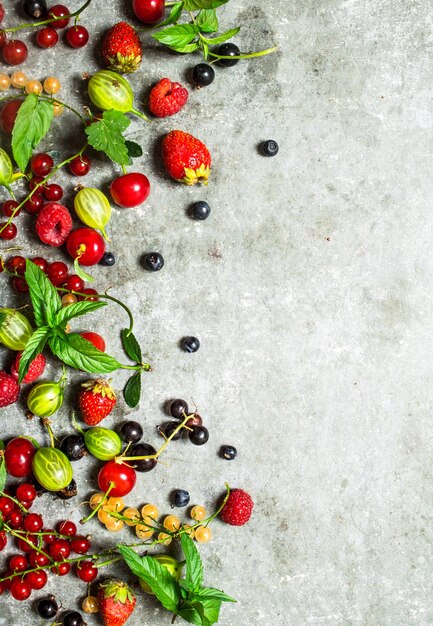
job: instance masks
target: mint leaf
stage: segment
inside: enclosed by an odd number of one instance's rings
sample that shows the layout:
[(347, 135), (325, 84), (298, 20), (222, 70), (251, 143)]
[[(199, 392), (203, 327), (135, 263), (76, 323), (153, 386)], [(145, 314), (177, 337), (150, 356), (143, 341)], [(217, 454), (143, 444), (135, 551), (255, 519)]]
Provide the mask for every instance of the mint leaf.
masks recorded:
[(137, 372), (131, 377), (128, 380), (123, 391), (124, 398), (127, 405), (131, 408), (133, 408), (137, 406), (139, 402), (141, 394), (141, 373)]
[(173, 5), (169, 15), (163, 22), (159, 23), (158, 22), (158, 27), (160, 27), (175, 23), (177, 22), (180, 17), (182, 13), (183, 7), (183, 1), (180, 1)]
[(194, 591), (199, 590), (203, 580), (203, 567), (201, 558), (198, 551), (191, 538), (185, 533), (180, 535), (180, 539), (186, 562), (186, 572), (185, 581), (189, 590)]
[(139, 557), (134, 550), (125, 546), (119, 545), (118, 548), (125, 562), (131, 571), (139, 578), (145, 581), (150, 587), (157, 598), (166, 609), (176, 613), (180, 599), (180, 590), (179, 585), (175, 578), (169, 573), (167, 569), (151, 556)]
[(223, 602), (236, 602), (236, 600), (226, 594), (222, 591), (211, 587), (203, 587), (194, 593), (194, 597), (196, 597), (219, 600)]
[(130, 159), (135, 158), (142, 156), (143, 152), (141, 146), (137, 143), (133, 141), (127, 140), (125, 140), (125, 145), (127, 149), (128, 155)]
[(198, 602), (193, 600), (192, 604), (202, 618), (202, 622), (203, 626), (208, 626), (208, 624), (213, 624), (218, 622), (221, 605), (221, 601), (217, 600), (207, 599), (200, 599)]
[(195, 42), (193, 43), (181, 46), (170, 46), (171, 49), (179, 53), (189, 53), (193, 52), (199, 48), (199, 42)]
[(53, 118), (53, 104), (49, 101), (41, 100), (34, 94), (29, 94), (20, 107), (13, 127), (12, 136), (12, 150), (14, 158), (21, 171), (24, 173), (31, 156), (34, 149), (48, 132)]
[(151, 36), (165, 45), (177, 51), (181, 51), (179, 49), (184, 47), (191, 42), (197, 35), (199, 28), (192, 24), (180, 24), (182, 25), (171, 26), (155, 33)]
[(126, 353), (130, 359), (140, 364), (142, 360), (142, 354), (140, 346), (134, 334), (127, 329), (121, 329), (121, 339), (123, 347)]
[(55, 321), (57, 326), (58, 325), (64, 324), (74, 318), (91, 312), (96, 310), (104, 306), (106, 306), (106, 302), (100, 301), (92, 301), (84, 300), (79, 302), (63, 307), (57, 312)]
[(49, 337), (48, 343), (53, 353), (66, 364), (74, 368), (93, 373), (108, 373), (118, 369), (120, 365), (113, 357), (97, 349), (91, 343), (75, 333), (67, 334), (59, 329), (56, 329), (55, 334)]
[(202, 32), (212, 33), (218, 31), (218, 19), (217, 14), (215, 9), (202, 9), (198, 15), (196, 19), (196, 23), (199, 27)]
[(185, 602), (178, 611), (178, 615), (188, 622), (194, 624), (198, 626), (202, 626), (203, 622), (201, 617), (199, 613), (196, 608), (189, 602)]
[(18, 382), (20, 385), (28, 371), (30, 365), (33, 360), (43, 349), (46, 343), (50, 329), (48, 326), (42, 326), (37, 329), (28, 340), (20, 358), (18, 372), (19, 377)]
[(61, 309), (61, 301), (57, 291), (43, 271), (31, 261), (27, 260), (25, 274), (24, 276), (29, 288), (29, 292), (33, 307), (35, 321), (37, 326), (54, 326), (56, 313)]
[(103, 152), (113, 161), (121, 165), (126, 165), (129, 163), (128, 150), (125, 143), (125, 139), (122, 134), (131, 123), (127, 116), (119, 111), (110, 110), (104, 112), (102, 116), (102, 120), (94, 122), (85, 129), (88, 139), (89, 144), (95, 149)]
[(215, 45), (220, 44), (230, 39), (236, 35), (240, 30), (240, 26), (229, 30), (216, 37), (208, 39), (204, 38), (206, 42), (210, 45)]
[(184, 0), (184, 9), (188, 11), (196, 11), (202, 9), (213, 9), (225, 4), (230, 0)]
[(0, 491), (3, 492), (5, 488), (7, 479), (6, 462), (5, 464), (4, 456), (1, 457), (0, 468)]

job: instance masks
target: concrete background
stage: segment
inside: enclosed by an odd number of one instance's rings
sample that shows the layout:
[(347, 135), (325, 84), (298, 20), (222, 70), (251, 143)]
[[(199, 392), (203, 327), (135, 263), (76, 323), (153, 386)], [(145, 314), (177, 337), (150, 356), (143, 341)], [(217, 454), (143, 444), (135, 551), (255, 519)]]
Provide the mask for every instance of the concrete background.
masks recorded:
[[(433, 623), (431, 421), (432, 257), (431, 178), (432, 128), (432, 11), (427, 1), (273, 0), (265, 4), (241, 0), (220, 9), (222, 31), (240, 23), (244, 26), (236, 41), (245, 52), (278, 44), (278, 54), (218, 70), (214, 85), (191, 94), (189, 103), (177, 117), (148, 125), (133, 118), (129, 136), (143, 145), (144, 155), (134, 166), (148, 175), (153, 188), (149, 200), (139, 210), (114, 210), (110, 231), (117, 263), (113, 268), (95, 268), (96, 286), (128, 301), (137, 318), (136, 332), (155, 370), (144, 379), (144, 394), (138, 410), (127, 409), (121, 400), (106, 425), (114, 425), (127, 415), (144, 423), (147, 441), (156, 442), (155, 426), (164, 420), (163, 405), (177, 395), (197, 404), (212, 437), (202, 449), (181, 442), (174, 444), (154, 473), (140, 476), (134, 492), (125, 499), (130, 506), (154, 501), (162, 512), (170, 512), (168, 497), (172, 488), (188, 488), (193, 502), (212, 507), (225, 482), (250, 491), (256, 504), (252, 521), (240, 530), (215, 521), (213, 542), (202, 547), (206, 581), (236, 597), (239, 603), (222, 608), (220, 623), (225, 626), (351, 626), (425, 626)], [(62, 44), (49, 52), (33, 48), (23, 69), (32, 76), (58, 75), (64, 84), (61, 96), (80, 107), (86, 88), (79, 75), (99, 68), (94, 50), (104, 29), (122, 18), (132, 19), (126, 1), (95, 1), (81, 21), (91, 29), (92, 41), (85, 50), (71, 51)], [(162, 135), (173, 128), (186, 129), (206, 141), (213, 155), (214, 169), (209, 187), (188, 189), (166, 179), (157, 152)], [(144, 34), (144, 62), (131, 80), (139, 101), (162, 75), (185, 83), (194, 59), (165, 53)], [(68, 516), (77, 521), (83, 513), (75, 507), (93, 491), (98, 465), (84, 460), (75, 466), (80, 495), (64, 505), (45, 495), (34, 509), (48, 510), (47, 523)], [(88, 328), (103, 332), (111, 354), (121, 356), (117, 332), (125, 320), (114, 309), (89, 319)], [(43, 147), (68, 154), (78, 130), (72, 115), (58, 119)], [(7, 437), (24, 431), (43, 440), (39, 424), (26, 422), (21, 405), (3, 411), (2, 434)], [(19, 216), (22, 226), (17, 242), (28, 256), (42, 254), (54, 261), (63, 253), (37, 245), (29, 216)], [(0, 609), (5, 624), (38, 624), (29, 602), (20, 605), (3, 596)], [(129, 624), (167, 624), (170, 618), (151, 598), (143, 597)], [(85, 587), (71, 576), (49, 582), (65, 608), (74, 608)], [(68, 402), (53, 421), (57, 433), (70, 432), (69, 417), (78, 381), (88, 376), (72, 375)], [(84, 183), (104, 188), (118, 170), (99, 158)], [(96, 546), (134, 539), (129, 529), (109, 536), (96, 521), (91, 524)], [(167, 264), (161, 273), (149, 274), (139, 264), (143, 252), (162, 251)], [(188, 204), (201, 198), (212, 204), (211, 218), (200, 224), (186, 216)], [(197, 334), (203, 346), (194, 356), (180, 352), (177, 341), (186, 334)], [(270, 137), (281, 144), (278, 156), (269, 160), (258, 155), (257, 144)], [(216, 455), (221, 443), (236, 444), (240, 456), (230, 464)], [(15, 304), (16, 299), (2, 278), (2, 303)], [(72, 197), (74, 180), (64, 173), (57, 177)], [(114, 377), (119, 390), (127, 377)]]

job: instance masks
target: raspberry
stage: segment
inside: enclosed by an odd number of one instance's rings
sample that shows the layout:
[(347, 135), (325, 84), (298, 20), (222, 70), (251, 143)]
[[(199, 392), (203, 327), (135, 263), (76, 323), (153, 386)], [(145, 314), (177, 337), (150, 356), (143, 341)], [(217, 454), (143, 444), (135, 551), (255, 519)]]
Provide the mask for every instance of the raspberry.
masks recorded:
[(236, 526), (241, 526), (249, 521), (254, 505), (252, 499), (248, 493), (240, 489), (234, 489), (230, 494), (228, 499), (221, 512), (220, 515), (224, 522)]
[(20, 388), (17, 382), (11, 375), (7, 374), (4, 370), (0, 370), (0, 407), (4, 407), (9, 405), (13, 403), (18, 399), (19, 393)]
[[(27, 373), (22, 382), (25, 383), (31, 383), (35, 381), (43, 374), (46, 364), (46, 359), (43, 354), (40, 353), (35, 357), (31, 363)], [(18, 352), (16, 356), (15, 362), (11, 365), (11, 374), (14, 379), (18, 381), (18, 372), (19, 364), (22, 352)]]
[(72, 218), (67, 208), (57, 203), (48, 203), (39, 212), (36, 222), (36, 230), (40, 239), (44, 243), (57, 247), (61, 246), (66, 240), (72, 228)]
[(149, 107), (151, 112), (156, 116), (160, 118), (171, 116), (180, 111), (186, 103), (188, 98), (188, 90), (178, 83), (173, 83), (167, 78), (163, 78), (152, 89), (149, 96)]

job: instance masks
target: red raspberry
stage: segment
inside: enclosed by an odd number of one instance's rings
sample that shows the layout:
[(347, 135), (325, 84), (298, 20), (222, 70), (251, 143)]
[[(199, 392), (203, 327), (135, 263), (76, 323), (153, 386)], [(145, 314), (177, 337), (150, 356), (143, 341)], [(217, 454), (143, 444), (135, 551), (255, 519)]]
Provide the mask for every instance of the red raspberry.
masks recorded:
[(188, 90), (178, 83), (173, 83), (167, 78), (163, 78), (152, 89), (149, 96), (149, 107), (151, 112), (156, 116), (160, 118), (174, 115), (181, 110), (186, 103), (188, 98)]
[(248, 493), (240, 489), (234, 489), (230, 494), (228, 499), (220, 514), (223, 521), (231, 525), (237, 526), (241, 526), (249, 521), (254, 505), (252, 499)]
[(0, 370), (0, 407), (4, 407), (9, 405), (13, 403), (18, 399), (19, 393), (20, 388), (17, 382), (11, 375), (7, 374), (4, 370)]
[[(27, 373), (22, 382), (25, 383), (31, 383), (35, 381), (43, 374), (46, 364), (46, 359), (43, 354), (38, 354), (31, 363)], [(19, 364), (22, 352), (18, 352), (16, 356), (15, 362), (11, 365), (11, 374), (15, 380), (18, 380), (18, 372)]]
[(47, 203), (40, 211), (36, 220), (36, 230), (40, 239), (44, 243), (57, 247), (61, 246), (66, 240), (72, 228), (72, 218), (67, 208), (57, 203)]

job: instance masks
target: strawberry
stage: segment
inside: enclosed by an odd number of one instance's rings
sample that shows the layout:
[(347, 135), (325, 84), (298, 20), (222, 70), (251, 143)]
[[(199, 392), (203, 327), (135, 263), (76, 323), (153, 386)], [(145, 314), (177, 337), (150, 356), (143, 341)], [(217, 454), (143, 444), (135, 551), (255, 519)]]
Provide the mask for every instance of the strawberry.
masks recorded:
[(248, 493), (240, 489), (233, 489), (230, 494), (229, 497), (220, 514), (223, 521), (231, 525), (237, 526), (241, 526), (249, 521), (254, 505), (252, 498)]
[(79, 406), (82, 414), (83, 420), (87, 425), (93, 426), (97, 424), (110, 414), (116, 403), (116, 395), (109, 382), (103, 379), (89, 380), (81, 386), (84, 388), (80, 392), (78, 400)]
[(0, 408), (5, 407), (13, 403), (18, 399), (19, 393), (20, 388), (17, 382), (11, 375), (7, 374), (4, 370), (0, 370)]
[(119, 579), (111, 578), (99, 585), (98, 595), (97, 595), (99, 611), (105, 626), (123, 626), (135, 608), (136, 602), (136, 598), (130, 587), (125, 583)]
[[(35, 381), (43, 374), (46, 364), (46, 359), (44, 355), (40, 353), (34, 358), (30, 364), (28, 371), (24, 378), (22, 382), (25, 383), (31, 383)], [(11, 367), (11, 375), (18, 381), (18, 372), (19, 364), (22, 352), (18, 352), (16, 356), (15, 360)]]
[(119, 22), (110, 29), (105, 36), (102, 43), (102, 57), (108, 67), (113, 70), (122, 73), (132, 73), (136, 71), (142, 59), (142, 46), (139, 38), (134, 28), (125, 22)]
[(188, 185), (193, 185), (199, 182), (203, 182), (206, 186), (210, 174), (211, 156), (209, 151), (204, 143), (189, 134), (179, 130), (173, 130), (164, 139), (162, 145), (162, 153), (164, 164), (171, 177)]
[(173, 115), (181, 110), (188, 100), (188, 91), (180, 84), (176, 82), (172, 82), (167, 78), (162, 78), (152, 89), (149, 96), (149, 109), (157, 117), (161, 118)]

